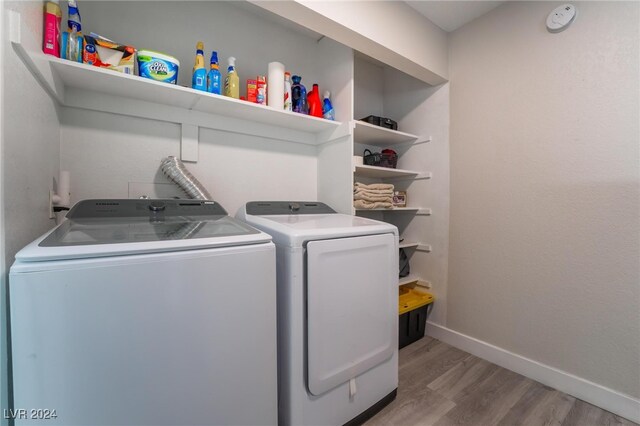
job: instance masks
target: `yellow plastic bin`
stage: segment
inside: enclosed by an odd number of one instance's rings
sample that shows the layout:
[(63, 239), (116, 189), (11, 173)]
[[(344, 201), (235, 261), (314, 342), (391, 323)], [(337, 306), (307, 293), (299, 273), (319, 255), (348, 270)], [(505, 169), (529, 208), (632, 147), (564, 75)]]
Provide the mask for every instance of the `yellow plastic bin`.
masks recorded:
[(402, 348), (424, 337), (426, 321), (430, 311), (429, 308), (435, 299), (433, 295), (423, 290), (417, 284), (408, 284), (399, 287), (399, 348)]

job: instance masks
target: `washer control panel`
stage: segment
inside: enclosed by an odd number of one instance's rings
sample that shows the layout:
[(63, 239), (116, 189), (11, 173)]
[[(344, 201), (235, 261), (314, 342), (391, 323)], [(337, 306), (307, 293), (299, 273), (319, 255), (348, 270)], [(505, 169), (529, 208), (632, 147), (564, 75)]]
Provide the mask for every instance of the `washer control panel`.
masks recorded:
[(162, 215), (166, 217), (181, 216), (197, 217), (202, 216), (211, 217), (228, 215), (226, 211), (221, 205), (214, 201), (204, 200), (178, 199), (99, 199), (95, 200), (81, 200), (73, 207), (67, 215), (67, 219), (76, 220), (103, 218), (136, 218)]

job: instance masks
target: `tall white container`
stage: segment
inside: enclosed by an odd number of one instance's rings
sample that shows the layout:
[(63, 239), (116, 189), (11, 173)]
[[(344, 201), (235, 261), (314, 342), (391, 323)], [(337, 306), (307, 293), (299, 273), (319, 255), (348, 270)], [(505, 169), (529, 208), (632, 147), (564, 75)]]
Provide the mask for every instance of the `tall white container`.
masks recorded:
[(267, 105), (280, 110), (284, 109), (284, 81), (285, 65), (279, 62), (272, 62), (268, 64)]

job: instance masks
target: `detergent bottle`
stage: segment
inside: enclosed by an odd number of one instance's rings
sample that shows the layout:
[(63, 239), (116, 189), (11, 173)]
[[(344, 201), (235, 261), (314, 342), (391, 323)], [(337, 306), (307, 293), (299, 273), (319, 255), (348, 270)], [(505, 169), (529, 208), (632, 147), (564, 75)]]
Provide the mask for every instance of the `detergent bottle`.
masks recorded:
[(66, 58), (73, 61), (82, 62), (83, 42), (81, 19), (76, 1), (74, 0), (68, 0), (68, 28), (69, 32), (67, 45)]
[(330, 100), (330, 94), (329, 90), (324, 92), (323, 106), (322, 110), (323, 112), (323, 116), (325, 119), (334, 121), (335, 119), (335, 113), (332, 104)]
[(307, 101), (307, 92), (305, 86), (301, 82), (301, 77), (296, 75), (292, 76), (293, 83), (292, 86), (292, 104), (293, 112), (299, 112), (297, 113), (307, 114), (309, 113)]
[(308, 94), (307, 98), (309, 107), (309, 115), (317, 117), (323, 117), (322, 107), (322, 103), (320, 99), (319, 93), (319, 89), (318, 84), (313, 84), (313, 88)]
[(207, 72), (205, 67), (204, 52), (203, 54), (204, 47), (203, 42), (197, 42), (197, 51), (193, 71), (192, 84), (192, 88), (198, 90), (207, 91)]
[(60, 39), (61, 35), (60, 30), (60, 24), (62, 15), (58, 0), (53, 0), (45, 2), (44, 19), (44, 27), (43, 52), (46, 54), (60, 57)]
[(217, 94), (221, 94), (221, 74), (219, 70), (218, 57), (216, 51), (212, 51), (210, 63), (210, 69), (207, 76), (207, 91), (211, 93)]
[(227, 71), (227, 75), (225, 79), (224, 88), (224, 95), (232, 98), (239, 99), (239, 77), (236, 71), (235, 64), (236, 57), (229, 57), (228, 61), (229, 63)]

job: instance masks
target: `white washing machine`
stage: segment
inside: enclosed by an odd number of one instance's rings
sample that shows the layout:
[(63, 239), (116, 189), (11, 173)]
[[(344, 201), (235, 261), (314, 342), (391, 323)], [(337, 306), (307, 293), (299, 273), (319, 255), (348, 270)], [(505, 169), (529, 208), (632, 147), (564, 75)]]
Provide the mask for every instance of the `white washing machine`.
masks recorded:
[(10, 303), (14, 412), (17, 424), (103, 425), (275, 425), (277, 420), (275, 248), (270, 236), (232, 218), (216, 202), (188, 200), (87, 200), (79, 202), (67, 215), (68, 220), (18, 253), (10, 272)]
[(337, 213), (325, 204), (314, 202), (249, 202), (239, 211), (237, 217), (272, 236), (276, 245), (278, 296), (278, 359), (279, 423), (283, 425), (337, 425), (362, 423), (395, 398), (398, 382), (398, 230), (393, 225), (364, 218)]

